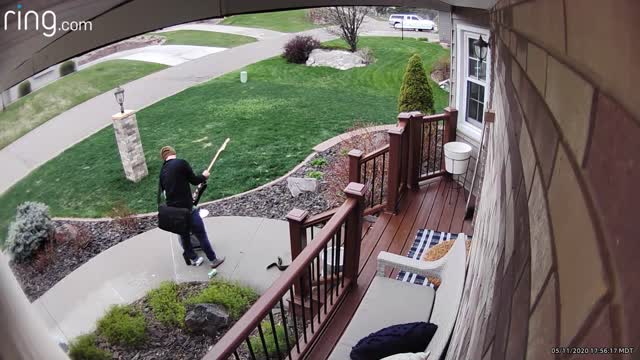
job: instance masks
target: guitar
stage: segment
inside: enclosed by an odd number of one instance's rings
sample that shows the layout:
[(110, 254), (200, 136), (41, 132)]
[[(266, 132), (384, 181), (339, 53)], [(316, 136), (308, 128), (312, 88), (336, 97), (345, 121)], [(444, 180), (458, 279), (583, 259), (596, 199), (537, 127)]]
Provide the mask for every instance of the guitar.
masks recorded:
[[(204, 182), (198, 185), (192, 194), (193, 203), (196, 207), (199, 202), (202, 195), (207, 187), (207, 181)], [(210, 172), (214, 164), (218, 158), (221, 152), (225, 149), (227, 145), (231, 138), (227, 138), (215, 155), (207, 169)]]

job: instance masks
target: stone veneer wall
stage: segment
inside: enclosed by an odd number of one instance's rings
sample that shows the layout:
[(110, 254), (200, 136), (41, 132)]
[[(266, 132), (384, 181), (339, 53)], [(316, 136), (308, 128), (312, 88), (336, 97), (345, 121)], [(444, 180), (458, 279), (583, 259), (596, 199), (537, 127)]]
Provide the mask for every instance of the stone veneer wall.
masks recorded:
[[(635, 38), (640, 32), (640, 0), (500, 0), (491, 12), (492, 52), (496, 60), (493, 70), (493, 108), (497, 117), (489, 139), (484, 182), (477, 214), (471, 257), (460, 315), (446, 359), (528, 359), (640, 359), (640, 262), (636, 259), (640, 251), (640, 234), (636, 204), (640, 203), (640, 102), (632, 84), (640, 84), (640, 72), (637, 68), (640, 46)], [(634, 346), (634, 354), (574, 355), (553, 355), (553, 346), (599, 347), (604, 346)]]

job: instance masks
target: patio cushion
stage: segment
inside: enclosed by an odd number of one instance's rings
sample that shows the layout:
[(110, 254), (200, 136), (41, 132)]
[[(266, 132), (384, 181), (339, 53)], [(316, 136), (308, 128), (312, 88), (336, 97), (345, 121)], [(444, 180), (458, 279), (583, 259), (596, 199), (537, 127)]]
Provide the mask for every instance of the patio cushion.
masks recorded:
[(376, 276), (373, 280), (355, 314), (329, 359), (342, 360), (348, 359), (352, 348), (364, 337), (383, 328), (393, 325), (420, 321), (429, 322), (431, 312), (436, 292), (432, 288), (407, 283), (384, 277)]
[(437, 330), (437, 325), (424, 322), (415, 322), (411, 323), (394, 325), (382, 329), (363, 338), (354, 346), (350, 354), (351, 360), (366, 360), (381, 359), (385, 357), (400, 353), (409, 352), (421, 352), (428, 346), (429, 342)]

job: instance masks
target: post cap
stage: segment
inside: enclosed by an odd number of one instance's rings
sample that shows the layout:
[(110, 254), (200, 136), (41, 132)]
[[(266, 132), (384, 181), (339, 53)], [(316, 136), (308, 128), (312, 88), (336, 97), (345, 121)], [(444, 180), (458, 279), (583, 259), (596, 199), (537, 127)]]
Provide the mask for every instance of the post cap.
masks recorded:
[(344, 190), (344, 193), (349, 197), (364, 197), (366, 190), (366, 186), (363, 184), (354, 182), (350, 182)]
[(387, 133), (390, 134), (395, 135), (399, 135), (403, 134), (405, 128), (397, 126), (387, 130)]
[(294, 207), (286, 216), (286, 218), (291, 221), (297, 222), (301, 222), (305, 220), (309, 213), (308, 211), (295, 208)]
[(357, 149), (353, 149), (349, 151), (348, 156), (351, 157), (362, 157), (364, 153), (361, 150)]
[(112, 119), (115, 120), (121, 120), (129, 117), (136, 113), (136, 110), (125, 110), (124, 114), (119, 112), (113, 115), (112, 114)]

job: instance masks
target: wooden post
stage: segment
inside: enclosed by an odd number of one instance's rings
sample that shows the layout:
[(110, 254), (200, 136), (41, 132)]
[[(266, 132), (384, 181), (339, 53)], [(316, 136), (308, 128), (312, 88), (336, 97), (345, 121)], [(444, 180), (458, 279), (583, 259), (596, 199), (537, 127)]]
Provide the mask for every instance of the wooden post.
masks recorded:
[(307, 244), (306, 230), (303, 225), (305, 221), (309, 214), (306, 210), (294, 209), (288, 213), (286, 217), (289, 223), (290, 245), (291, 249), (292, 261), (297, 257)]
[(443, 145), (448, 142), (455, 141), (456, 139), (457, 125), (458, 111), (454, 108), (448, 107), (443, 110), (447, 116), (445, 123), (444, 130), (444, 141)]
[(358, 183), (350, 182), (344, 191), (348, 200), (356, 200), (357, 204), (352, 210), (348, 216), (346, 222), (346, 229), (344, 263), (344, 275), (352, 281), (351, 286), (356, 286), (360, 260), (360, 254), (362, 231), (362, 222), (364, 207), (364, 197), (366, 190), (365, 185)]
[[(292, 263), (307, 245), (307, 236), (306, 229), (304, 226), (304, 222), (309, 215), (308, 211), (295, 208), (289, 212), (286, 217), (289, 223), (290, 247), (291, 249)], [(306, 277), (303, 276), (302, 285), (304, 293), (308, 294), (308, 282)], [(294, 291), (297, 296), (302, 292), (300, 286), (297, 282), (294, 287)]]
[(361, 171), (360, 162), (364, 154), (361, 150), (356, 149), (352, 149), (348, 154), (349, 160), (349, 182), (354, 182), (359, 184), (361, 176)]
[[(444, 109), (446, 117), (444, 128), (443, 140), (442, 147), (443, 145), (442, 153), (444, 156), (444, 145), (449, 142), (456, 141), (457, 124), (458, 112), (455, 108), (448, 107)], [(445, 167), (445, 161), (441, 161), (441, 171), (449, 178), (451, 178), (451, 174), (447, 173)]]
[(408, 171), (407, 178), (407, 186), (413, 190), (417, 190), (419, 188), (418, 181), (420, 174), (420, 154), (421, 150), (422, 125), (423, 121), (422, 116), (419, 112), (410, 113), (409, 126), (410, 130), (409, 133), (409, 144), (407, 170)]
[(399, 196), (399, 189), (403, 170), (402, 163), (402, 139), (405, 128), (397, 127), (388, 130), (390, 144), (389, 149), (389, 167), (388, 174), (387, 197), (387, 202), (386, 211), (392, 213), (396, 213)]

